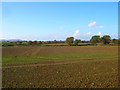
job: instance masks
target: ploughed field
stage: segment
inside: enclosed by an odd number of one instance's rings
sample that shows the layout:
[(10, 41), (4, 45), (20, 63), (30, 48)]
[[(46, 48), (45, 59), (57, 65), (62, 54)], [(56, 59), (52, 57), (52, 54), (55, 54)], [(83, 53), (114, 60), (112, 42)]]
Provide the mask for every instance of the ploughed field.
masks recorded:
[(24, 87), (25, 88), (76, 88), (91, 88), (89, 87), (98, 88), (103, 88), (118, 87), (118, 47), (116, 46), (98, 46), (100, 47), (94, 46), (59, 46), (53, 47), (37, 46), (29, 47), (31, 46), (27, 47), (3, 47), (2, 50), (2, 59), (3, 63), (2, 64), (2, 84), (3, 88), (13, 87), (16, 88)]

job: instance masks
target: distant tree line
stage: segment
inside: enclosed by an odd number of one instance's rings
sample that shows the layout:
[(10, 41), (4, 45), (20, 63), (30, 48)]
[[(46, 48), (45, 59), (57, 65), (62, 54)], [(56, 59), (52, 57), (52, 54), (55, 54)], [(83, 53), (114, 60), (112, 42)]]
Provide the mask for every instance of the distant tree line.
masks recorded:
[(118, 45), (119, 43), (120, 45), (120, 39), (110, 39), (112, 38), (108, 35), (103, 35), (105, 36), (101, 37), (98, 35), (93, 35), (95, 36), (91, 36), (93, 37), (88, 41), (83, 40), (83, 41), (79, 39), (75, 39), (74, 41), (74, 37), (67, 37), (65, 41), (60, 40), (60, 41), (55, 40), (53, 41), (36, 41), (38, 40), (32, 41), (6, 41), (2, 42), (2, 46), (14, 46), (27, 45), (25, 46), (32, 45), (41, 45), (39, 46), (48, 44), (50, 47), (50, 44), (53, 44), (54, 47), (56, 44), (63, 45), (61, 44), (66, 44), (70, 46), (79, 46), (79, 43), (83, 43), (85, 45), (94, 45), (98, 44), (101, 45), (99, 44), (109, 45), (110, 43)]
[(70, 37), (66, 38), (66, 43), (70, 46), (74, 46), (72, 45), (78, 46), (78, 43), (90, 43), (94, 45), (95, 44), (100, 43), (107, 44), (111, 43), (116, 44), (120, 44), (120, 39), (110, 39), (112, 38), (108, 35), (103, 35), (105, 36), (101, 37), (99, 35), (96, 35), (92, 36), (93, 37), (89, 40), (91, 41), (82, 41), (79, 39), (75, 39), (74, 41), (74, 37)]
[(38, 40), (33, 41), (29, 40), (31, 41), (4, 41), (2, 42), (2, 46), (12, 46), (25, 45), (36, 45), (49, 44), (62, 44), (66, 42), (64, 41), (60, 41), (62, 40), (58, 41), (54, 40), (55, 41), (36, 41)]

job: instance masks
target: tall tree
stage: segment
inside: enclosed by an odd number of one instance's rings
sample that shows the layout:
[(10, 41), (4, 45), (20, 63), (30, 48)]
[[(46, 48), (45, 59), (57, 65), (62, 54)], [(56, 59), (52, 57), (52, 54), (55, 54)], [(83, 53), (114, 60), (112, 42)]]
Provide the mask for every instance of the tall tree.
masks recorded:
[(111, 39), (112, 38), (108, 35), (105, 35), (101, 38), (103, 43), (105, 44), (109, 44)]
[(90, 40), (91, 43), (95, 44), (100, 42), (100, 36), (99, 35), (96, 35), (92, 36), (92, 38)]
[(71, 46), (72, 44), (73, 46), (74, 38), (75, 37), (69, 37), (66, 39), (66, 43)]

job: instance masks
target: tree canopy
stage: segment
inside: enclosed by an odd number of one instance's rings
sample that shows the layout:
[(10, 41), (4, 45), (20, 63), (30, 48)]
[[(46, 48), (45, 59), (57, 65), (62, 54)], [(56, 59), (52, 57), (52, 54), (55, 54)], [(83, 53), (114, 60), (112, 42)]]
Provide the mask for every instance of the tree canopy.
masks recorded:
[(105, 35), (101, 38), (103, 43), (105, 44), (109, 44), (111, 39), (112, 38), (108, 35)]
[(73, 46), (74, 38), (75, 37), (69, 37), (66, 39), (66, 43), (71, 46), (72, 44)]
[(99, 35), (96, 35), (92, 36), (92, 38), (90, 40), (91, 43), (95, 44), (100, 42), (100, 36)]

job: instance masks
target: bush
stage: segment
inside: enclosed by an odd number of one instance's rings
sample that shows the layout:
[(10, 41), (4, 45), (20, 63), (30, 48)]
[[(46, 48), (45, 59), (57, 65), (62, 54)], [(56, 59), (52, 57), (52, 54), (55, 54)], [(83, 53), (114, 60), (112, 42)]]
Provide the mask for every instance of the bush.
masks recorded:
[(43, 44), (40, 46), (48, 46), (44, 44)]
[(59, 46), (55, 44), (54, 44), (51, 46)]
[(102, 46), (103, 44), (102, 43), (98, 43), (97, 46)]

